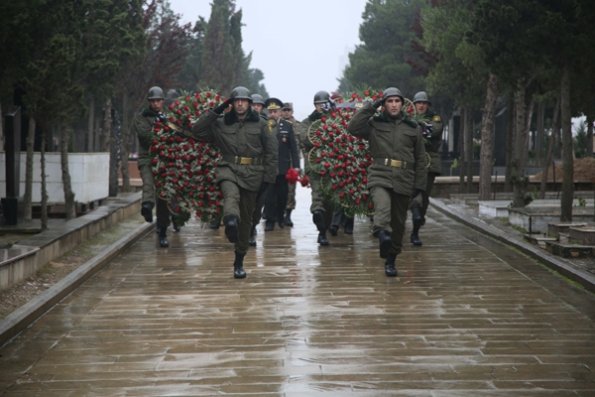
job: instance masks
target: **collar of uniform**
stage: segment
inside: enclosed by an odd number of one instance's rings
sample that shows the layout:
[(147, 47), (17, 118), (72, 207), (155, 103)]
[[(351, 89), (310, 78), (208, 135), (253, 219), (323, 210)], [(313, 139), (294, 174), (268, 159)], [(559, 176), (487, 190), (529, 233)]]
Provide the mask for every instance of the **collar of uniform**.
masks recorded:
[[(231, 111), (225, 114), (224, 117), (224, 121), (225, 125), (231, 125), (240, 121), (235, 110), (231, 110)], [(246, 117), (243, 122), (259, 122), (260, 118), (258, 114), (250, 109), (249, 109), (247, 113)]]

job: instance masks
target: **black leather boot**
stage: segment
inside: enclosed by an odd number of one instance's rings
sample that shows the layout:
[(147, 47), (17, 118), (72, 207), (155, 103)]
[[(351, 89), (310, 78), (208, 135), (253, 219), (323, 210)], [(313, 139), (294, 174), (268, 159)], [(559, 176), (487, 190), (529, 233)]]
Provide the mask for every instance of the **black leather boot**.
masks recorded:
[(223, 222), (225, 226), (225, 232), (226, 236), (231, 243), (236, 243), (239, 238), (239, 217), (236, 215), (228, 215), (224, 217)]
[(154, 203), (152, 202), (146, 201), (141, 204), (141, 214), (145, 220), (147, 222), (152, 223), (153, 219), (153, 211)]
[(349, 235), (353, 234), (354, 224), (354, 218), (352, 217), (346, 217), (344, 227), (344, 233)]
[(396, 256), (394, 255), (388, 255), (385, 262), (385, 275), (388, 277), (396, 277), (397, 275), (397, 271), (395, 261), (396, 263)]
[(273, 231), (275, 226), (275, 223), (276, 222), (267, 220), (265, 223), (265, 227), (264, 230), (267, 231)]
[(413, 229), (410, 238), (411, 243), (415, 246), (422, 246), (423, 243), (419, 237), (419, 231), (422, 223), (414, 221), (413, 224)]
[(287, 208), (284, 219), (284, 224), (289, 227), (293, 227), (294, 224), (293, 223), (291, 219), (291, 214), (292, 210)]
[(326, 233), (322, 233), (322, 232), (318, 234), (317, 242), (322, 246), (328, 246), (329, 244), (329, 242), (326, 236)]
[(221, 220), (218, 216), (217, 218), (213, 219), (209, 222), (209, 228), (212, 230), (218, 230), (220, 226), (221, 222)]
[(419, 238), (419, 231), (424, 222), (424, 218), (419, 207), (416, 206), (411, 208), (412, 218), (413, 229), (410, 238), (411, 243), (415, 246), (421, 246), (422, 242)]
[(233, 272), (234, 278), (238, 279), (242, 279), (246, 277), (246, 273), (243, 268), (243, 261), (245, 254), (241, 254), (237, 252), (235, 252), (235, 260), (233, 266), (234, 266), (234, 270)]
[(159, 243), (160, 247), (165, 248), (169, 247), (169, 243), (167, 239), (167, 227), (158, 227), (158, 233)]
[(257, 245), (256, 240), (257, 231), (256, 230), (256, 226), (252, 226), (250, 233), (249, 242), (248, 240), (249, 246), (255, 247)]
[(387, 258), (392, 245), (391, 233), (385, 230), (380, 230), (378, 234), (379, 245), (380, 257), (383, 258)]
[(319, 233), (317, 241), (322, 246), (326, 246), (330, 244), (326, 236), (326, 225), (324, 217), (325, 215), (324, 211), (318, 210), (313, 213), (313, 221), (316, 226)]

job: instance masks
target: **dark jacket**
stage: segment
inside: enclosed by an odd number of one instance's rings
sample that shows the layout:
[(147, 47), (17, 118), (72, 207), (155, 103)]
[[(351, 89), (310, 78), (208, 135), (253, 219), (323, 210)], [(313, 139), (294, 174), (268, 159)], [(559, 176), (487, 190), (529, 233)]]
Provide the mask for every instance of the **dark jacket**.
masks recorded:
[(292, 123), (286, 120), (280, 119), (278, 123), (275, 123), (273, 119), (268, 121), (272, 124), (278, 140), (278, 147), (279, 151), (278, 162), (279, 166), (278, 175), (285, 175), (290, 167), (296, 168), (300, 168), (299, 159), (299, 155), (296, 138), (294, 134)]

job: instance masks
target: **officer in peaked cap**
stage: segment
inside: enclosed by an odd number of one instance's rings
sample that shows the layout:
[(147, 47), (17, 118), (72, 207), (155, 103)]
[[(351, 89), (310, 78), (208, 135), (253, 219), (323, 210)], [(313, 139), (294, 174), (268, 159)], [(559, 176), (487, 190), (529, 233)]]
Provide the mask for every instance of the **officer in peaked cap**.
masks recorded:
[(290, 166), (299, 170), (299, 156), (298, 147), (293, 128), (291, 123), (282, 118), (282, 109), (284, 105), (282, 101), (277, 98), (269, 98), (264, 102), (269, 116), (268, 123), (269, 127), (278, 141), (278, 171), (275, 183), (266, 194), (265, 205), (265, 231), (273, 231), (276, 223), (282, 229), (285, 225), (285, 210), (287, 205), (288, 193), (288, 183), (285, 176)]
[[(296, 138), (296, 142), (299, 148), (301, 144), (303, 129), (302, 123), (295, 119), (293, 115), (293, 111), (294, 111), (292, 102), (284, 102), (282, 110), (282, 118), (291, 124)], [(293, 223), (291, 216), (292, 211), (296, 208), (296, 190), (297, 184), (289, 184), (288, 189), (288, 197), (284, 221), (285, 226), (293, 227)]]

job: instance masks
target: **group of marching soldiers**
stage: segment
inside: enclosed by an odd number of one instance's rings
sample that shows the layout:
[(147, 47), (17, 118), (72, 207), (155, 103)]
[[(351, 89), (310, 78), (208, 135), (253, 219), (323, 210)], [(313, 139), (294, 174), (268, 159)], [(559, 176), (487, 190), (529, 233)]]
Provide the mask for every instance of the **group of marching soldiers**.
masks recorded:
[[(292, 103), (283, 102), (277, 98), (265, 99), (258, 94), (251, 94), (247, 88), (238, 85), (225, 102), (205, 112), (192, 127), (191, 136), (195, 139), (208, 142), (219, 148), (222, 156), (217, 165), (216, 179), (223, 196), (222, 219), (217, 219), (217, 227), (222, 221), (227, 239), (234, 244), (235, 258), (233, 265), (233, 278), (246, 278), (243, 262), (249, 247), (256, 245), (257, 226), (264, 217), (264, 232), (293, 225), (291, 213), (295, 206), (295, 184), (288, 184), (286, 174), (291, 167), (301, 173), (299, 149), (304, 153), (304, 171), (309, 178), (312, 200), (310, 209), (313, 222), (318, 231), (317, 243), (322, 246), (329, 245), (327, 232), (335, 235), (341, 226), (346, 234), (353, 233), (353, 218), (336, 209), (321, 190), (321, 176), (311, 169), (307, 154), (312, 147), (305, 133), (311, 125), (333, 109), (334, 104), (328, 92), (320, 91), (315, 94), (313, 112), (301, 122), (294, 120)], [(413, 116), (404, 108), (405, 100), (399, 88), (387, 87), (379, 100), (365, 102), (354, 115), (347, 126), (347, 132), (368, 141), (373, 162), (368, 171), (368, 187), (374, 208), (372, 233), (378, 240), (380, 257), (384, 259), (385, 273), (389, 278), (397, 276), (396, 259), (401, 251), (408, 210), (412, 213), (411, 243), (416, 246), (422, 245), (418, 230), (423, 226), (435, 177), (440, 174), (439, 151), (442, 140), (442, 119), (430, 109), (431, 104), (426, 92), (420, 91), (413, 96)], [(139, 140), (138, 164), (143, 183), (141, 213), (147, 222), (152, 222), (154, 207), (156, 211), (156, 223), (160, 247), (168, 247), (167, 231), (170, 221), (170, 213), (166, 202), (156, 197), (149, 149), (153, 140), (153, 126), (156, 121), (166, 119), (163, 111), (165, 99), (161, 87), (152, 87), (147, 94), (148, 105), (134, 120), (133, 129)]]

